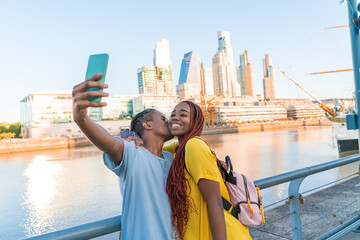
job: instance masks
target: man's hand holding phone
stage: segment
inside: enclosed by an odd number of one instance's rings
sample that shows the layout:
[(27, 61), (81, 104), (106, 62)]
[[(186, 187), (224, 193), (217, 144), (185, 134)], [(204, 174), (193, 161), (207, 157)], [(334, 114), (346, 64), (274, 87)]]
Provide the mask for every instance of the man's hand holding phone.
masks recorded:
[(104, 102), (94, 102), (89, 100), (89, 98), (106, 97), (110, 95), (106, 92), (94, 90), (86, 91), (91, 88), (105, 89), (109, 86), (103, 82), (97, 82), (102, 77), (102, 73), (98, 73), (78, 85), (74, 86), (72, 94), (73, 100), (73, 117), (75, 122), (83, 120), (87, 117), (87, 107), (103, 107), (108, 104)]
[(106, 97), (110, 94), (103, 92), (103, 89), (108, 87), (108, 85), (104, 83), (109, 59), (109, 55), (105, 53), (99, 54), (90, 55), (89, 58), (85, 77), (85, 81), (75, 86), (74, 86), (72, 94), (73, 100), (73, 117), (75, 122), (81, 121), (87, 118), (87, 107), (102, 107), (106, 106), (106, 103), (100, 101), (102, 97)]
[(108, 131), (89, 117), (87, 113), (89, 107), (103, 107), (107, 105), (105, 102), (101, 102), (101, 98), (109, 96), (110, 95), (102, 90), (108, 88), (108, 85), (104, 83), (109, 55), (105, 54), (90, 55), (86, 74), (85, 81), (75, 86), (74, 86), (72, 94), (73, 100), (73, 117), (75, 122), (90, 141), (102, 151), (106, 153), (113, 162), (118, 165), (121, 161), (124, 148), (124, 143), (119, 139), (114, 138)]

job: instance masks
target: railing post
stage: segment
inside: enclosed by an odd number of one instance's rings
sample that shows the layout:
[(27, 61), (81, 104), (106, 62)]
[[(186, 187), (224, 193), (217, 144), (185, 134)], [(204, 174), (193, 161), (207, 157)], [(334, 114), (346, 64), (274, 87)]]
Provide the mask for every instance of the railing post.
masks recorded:
[[(360, 233), (360, 226), (355, 230), (354, 231), (354, 232), (359, 233)], [(360, 163), (359, 165), (359, 174), (360, 172)]]
[(302, 231), (301, 227), (300, 210), (299, 189), (302, 182), (305, 178), (305, 177), (294, 180), (292, 182), (291, 180), (289, 187), (290, 207), (291, 224), (292, 232), (292, 239), (295, 240), (302, 240)]

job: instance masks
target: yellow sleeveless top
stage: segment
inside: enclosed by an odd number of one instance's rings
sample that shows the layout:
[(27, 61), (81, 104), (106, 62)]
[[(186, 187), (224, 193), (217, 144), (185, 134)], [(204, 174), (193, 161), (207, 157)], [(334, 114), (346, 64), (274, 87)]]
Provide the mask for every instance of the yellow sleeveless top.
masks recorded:
[[(186, 231), (184, 239), (189, 240), (197, 239), (202, 240), (208, 240), (212, 239), (207, 207), (207, 205), (197, 185), (200, 179), (206, 179), (219, 182), (221, 195), (230, 202), (229, 195), (217, 166), (216, 157), (211, 152), (209, 148), (205, 142), (196, 137), (191, 139), (186, 143), (185, 150), (185, 162), (188, 172), (184, 168), (185, 176), (189, 181), (189, 186), (187, 192), (193, 200), (197, 211), (190, 212), (188, 225)], [(230, 240), (240, 239), (242, 240), (251, 239), (248, 229), (248, 227), (241, 224), (238, 219), (234, 218), (230, 213), (224, 210), (225, 221), (226, 225), (227, 239)], [(174, 153), (178, 143), (176, 142), (164, 147), (163, 150)]]

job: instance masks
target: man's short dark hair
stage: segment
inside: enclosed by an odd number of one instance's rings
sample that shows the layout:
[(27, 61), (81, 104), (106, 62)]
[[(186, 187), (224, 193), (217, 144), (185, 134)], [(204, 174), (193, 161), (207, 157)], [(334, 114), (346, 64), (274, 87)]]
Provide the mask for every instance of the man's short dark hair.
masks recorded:
[(131, 123), (131, 131), (133, 131), (141, 138), (142, 138), (144, 131), (143, 122), (152, 120), (152, 116), (155, 111), (158, 111), (154, 109), (146, 109), (136, 115), (132, 120)]

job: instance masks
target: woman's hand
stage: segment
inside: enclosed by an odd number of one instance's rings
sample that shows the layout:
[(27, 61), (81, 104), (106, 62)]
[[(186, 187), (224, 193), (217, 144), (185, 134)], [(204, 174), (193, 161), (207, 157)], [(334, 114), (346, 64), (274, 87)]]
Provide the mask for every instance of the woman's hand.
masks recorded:
[(139, 147), (144, 145), (144, 143), (142, 139), (138, 137), (134, 136), (130, 136), (125, 139), (125, 140), (129, 142), (131, 141), (135, 141), (135, 145), (136, 149), (139, 148)]

